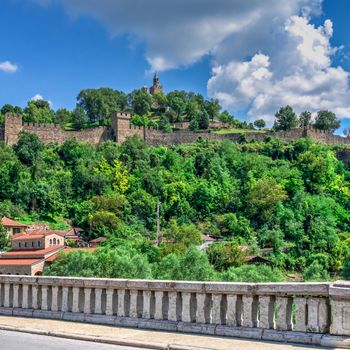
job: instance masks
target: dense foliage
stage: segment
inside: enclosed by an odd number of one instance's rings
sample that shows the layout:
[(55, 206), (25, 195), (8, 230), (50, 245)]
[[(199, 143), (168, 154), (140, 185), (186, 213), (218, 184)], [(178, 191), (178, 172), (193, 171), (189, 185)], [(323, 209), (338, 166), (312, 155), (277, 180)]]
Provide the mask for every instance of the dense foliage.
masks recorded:
[[(106, 244), (95, 253), (80, 251), (63, 256), (52, 265), (46, 274), (148, 278), (223, 280), (238, 281), (279, 280), (291, 272), (304, 274), (304, 280), (324, 279), (341, 272), (350, 250), (350, 174), (329, 146), (317, 144), (306, 138), (289, 143), (276, 139), (267, 139), (263, 142), (236, 144), (224, 141), (212, 143), (204, 140), (195, 144), (170, 147), (147, 147), (137, 136), (120, 145), (110, 142), (103, 143), (98, 148), (69, 139), (64, 144), (44, 146), (34, 134), (22, 133), (18, 143), (15, 147), (0, 146), (0, 215), (29, 220), (46, 220), (57, 224), (65, 220), (84, 229), (88, 240), (102, 235), (108, 237)], [(201, 233), (223, 237), (204, 252), (194, 248), (201, 244)], [(270, 261), (270, 266), (244, 266), (246, 255), (262, 255)], [(157, 207), (159, 202), (160, 209), (161, 244), (155, 245), (157, 227)]]

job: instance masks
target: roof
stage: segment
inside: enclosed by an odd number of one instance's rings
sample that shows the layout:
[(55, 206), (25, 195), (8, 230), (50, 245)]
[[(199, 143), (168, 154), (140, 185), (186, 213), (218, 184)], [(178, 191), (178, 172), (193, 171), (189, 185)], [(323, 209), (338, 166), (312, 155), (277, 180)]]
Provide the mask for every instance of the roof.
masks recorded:
[(67, 233), (64, 231), (47, 230), (43, 230), (41, 231), (34, 231), (30, 233), (26, 234), (18, 234), (14, 235), (12, 239), (14, 240), (23, 239), (35, 239), (42, 238), (46, 236), (55, 234), (60, 236), (63, 237), (64, 237), (63, 233), (61, 232)]
[(46, 235), (56, 234), (62, 237), (63, 237), (69, 233), (69, 231), (57, 230), (36, 230), (38, 231), (33, 231), (28, 235), (35, 235), (39, 234), (41, 235), (48, 236)]
[(13, 259), (24, 258), (28, 259), (39, 258), (43, 258), (56, 252), (57, 251), (61, 250), (65, 247), (63, 246), (59, 246), (55, 245), (45, 249), (29, 250), (12, 250), (8, 252), (4, 253), (0, 255), (0, 260), (5, 259)]
[(0, 259), (0, 266), (9, 265), (32, 265), (42, 261), (42, 259)]
[(54, 261), (58, 256), (61, 252), (67, 252), (80, 250), (78, 251), (86, 251), (95, 252), (96, 250), (96, 248), (76, 248), (64, 247), (66, 248), (62, 251), (60, 251), (52, 255), (46, 259), (45, 260), (46, 263), (50, 263)]
[(12, 227), (27, 227), (27, 225), (20, 223), (6, 217), (3, 217), (1, 220), (1, 222), (3, 226)]
[(99, 237), (97, 238), (92, 240), (88, 243), (99, 243), (107, 240), (107, 238), (105, 237)]

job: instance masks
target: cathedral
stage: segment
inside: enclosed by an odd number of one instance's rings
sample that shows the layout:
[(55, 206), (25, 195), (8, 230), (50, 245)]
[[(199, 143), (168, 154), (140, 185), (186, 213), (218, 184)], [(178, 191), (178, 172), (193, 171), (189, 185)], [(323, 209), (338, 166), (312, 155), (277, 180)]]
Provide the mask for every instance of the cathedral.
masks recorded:
[(158, 73), (155, 73), (153, 79), (153, 84), (150, 88), (149, 91), (151, 95), (158, 94), (156, 93), (163, 94), (163, 88), (159, 83), (159, 78), (157, 74)]

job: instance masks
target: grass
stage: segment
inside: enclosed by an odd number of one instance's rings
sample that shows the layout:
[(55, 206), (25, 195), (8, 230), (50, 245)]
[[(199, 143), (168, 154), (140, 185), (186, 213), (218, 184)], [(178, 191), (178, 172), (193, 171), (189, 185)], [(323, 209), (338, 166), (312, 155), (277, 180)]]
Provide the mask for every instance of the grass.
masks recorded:
[(267, 131), (265, 130), (257, 130), (245, 129), (233, 128), (229, 128), (227, 129), (221, 129), (213, 131), (213, 133), (222, 134), (238, 134), (255, 133), (264, 133)]
[(44, 217), (37, 215), (33, 214), (33, 215), (28, 214), (24, 214), (23, 216), (16, 218), (16, 220), (24, 224), (29, 225), (35, 222), (45, 223), (45, 224), (49, 225), (50, 229), (57, 230), (68, 230), (69, 226), (62, 217), (56, 217), (53, 219), (49, 217)]

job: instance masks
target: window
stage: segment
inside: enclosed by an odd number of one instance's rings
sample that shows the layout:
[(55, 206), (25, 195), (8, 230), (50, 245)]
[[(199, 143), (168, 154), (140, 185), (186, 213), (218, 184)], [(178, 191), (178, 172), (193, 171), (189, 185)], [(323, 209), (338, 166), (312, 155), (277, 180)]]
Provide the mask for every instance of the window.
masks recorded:
[(31, 244), (32, 242), (32, 247), (34, 247), (34, 242), (32, 240)]
[(13, 228), (13, 234), (16, 234), (20, 233), (20, 228)]
[(53, 241), (53, 245), (56, 245), (56, 238), (54, 238)]
[(18, 245), (19, 249), (21, 246), (21, 242), (19, 242)]
[(27, 242), (25, 242), (24, 245), (25, 249), (27, 246)]
[(38, 242), (38, 247), (42, 246), (41, 245), (41, 242), (39, 240)]
[(52, 239), (51, 238), (49, 244), (51, 247), (52, 243)]

